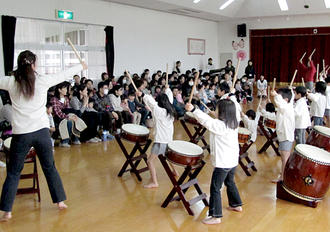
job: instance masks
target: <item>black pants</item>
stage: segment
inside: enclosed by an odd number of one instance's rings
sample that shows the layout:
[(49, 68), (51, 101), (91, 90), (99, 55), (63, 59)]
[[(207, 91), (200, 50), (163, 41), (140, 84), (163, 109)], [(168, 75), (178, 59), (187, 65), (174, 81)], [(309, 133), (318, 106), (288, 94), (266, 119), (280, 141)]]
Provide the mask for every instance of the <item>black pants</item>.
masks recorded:
[(212, 177), (210, 189), (210, 197), (209, 216), (217, 217), (218, 218), (222, 217), (222, 207), (221, 194), (220, 190), (223, 184), (224, 183), (227, 188), (227, 195), (230, 207), (237, 207), (242, 205), (242, 203), (238, 190), (234, 181), (235, 169), (236, 167), (232, 168), (215, 168), (213, 172)]
[(9, 162), (7, 168), (7, 176), (2, 189), (0, 208), (1, 211), (11, 212), (14, 201), (16, 195), (21, 172), (24, 166), (24, 160), (31, 147), (34, 147), (38, 156), (42, 169), (46, 178), (49, 189), (53, 202), (56, 203), (66, 200), (66, 197), (62, 182), (55, 166), (52, 149), (49, 130), (48, 127), (37, 131), (25, 134), (13, 135), (10, 150)]
[(99, 121), (98, 116), (96, 112), (85, 112), (81, 115), (81, 119), (86, 123), (87, 127), (84, 131), (82, 131), (80, 136), (81, 140), (82, 141), (86, 141), (92, 138), (97, 137), (97, 127), (99, 123)]

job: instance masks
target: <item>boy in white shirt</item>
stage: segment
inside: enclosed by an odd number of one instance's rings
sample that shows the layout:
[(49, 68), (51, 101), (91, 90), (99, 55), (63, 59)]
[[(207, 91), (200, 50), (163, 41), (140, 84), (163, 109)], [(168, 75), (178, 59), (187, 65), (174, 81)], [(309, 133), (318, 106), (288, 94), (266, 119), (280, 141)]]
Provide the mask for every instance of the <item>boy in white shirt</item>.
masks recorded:
[(278, 94), (274, 89), (271, 94), (274, 98), (275, 103), (277, 107), (276, 122), (276, 130), (277, 136), (279, 143), (279, 151), (281, 155), (282, 166), (281, 173), (278, 179), (271, 182), (275, 183), (283, 180), (283, 175), (286, 163), (290, 155), (294, 139), (295, 123), (294, 111), (293, 104), (293, 95), (292, 90), (286, 88), (282, 88), (284, 89), (279, 89)]
[(245, 128), (246, 128), (250, 131), (251, 135), (251, 139), (249, 139), (253, 142), (255, 142), (257, 137), (257, 132), (258, 122), (256, 120), (256, 115), (255, 111), (251, 110), (249, 110), (245, 113), (247, 114), (241, 113), (242, 118)]
[(325, 116), (327, 120), (327, 125), (329, 128), (330, 124), (330, 77), (329, 75), (326, 79), (327, 86), (326, 91), (326, 97), (327, 101), (326, 105)]
[(295, 98), (296, 102), (294, 107), (295, 119), (295, 136), (296, 144), (305, 144), (306, 142), (306, 135), (305, 137), (306, 130), (310, 125), (311, 127), (311, 122), (308, 108), (305, 96), (306, 96), (306, 88), (302, 86), (299, 86), (295, 88)]
[(315, 88), (315, 93), (309, 93), (307, 94), (307, 98), (312, 101), (310, 111), (312, 118), (313, 116), (314, 126), (319, 125), (323, 126), (323, 115), (324, 117), (327, 102), (326, 95), (326, 89), (327, 87), (325, 83), (320, 81), (316, 83)]

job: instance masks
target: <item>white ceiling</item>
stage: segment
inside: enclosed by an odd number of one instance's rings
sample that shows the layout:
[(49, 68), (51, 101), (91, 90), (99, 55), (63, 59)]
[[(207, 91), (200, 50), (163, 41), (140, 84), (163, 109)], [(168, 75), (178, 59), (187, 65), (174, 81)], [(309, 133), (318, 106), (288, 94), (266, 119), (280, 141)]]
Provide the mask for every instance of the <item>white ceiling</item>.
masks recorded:
[[(287, 16), (313, 14), (330, 14), (330, 9), (325, 8), (324, 0), (287, 0), (289, 10), (282, 12), (279, 7), (277, 0), (236, 0), (224, 10), (219, 10), (219, 7), (228, 0), (201, 0), (198, 4), (194, 4), (192, 0), (101, 0), (105, 1), (151, 9), (167, 12), (215, 21), (224, 21), (234, 19), (259, 18), (266, 17)], [(309, 9), (304, 8), (305, 4), (310, 5)]]

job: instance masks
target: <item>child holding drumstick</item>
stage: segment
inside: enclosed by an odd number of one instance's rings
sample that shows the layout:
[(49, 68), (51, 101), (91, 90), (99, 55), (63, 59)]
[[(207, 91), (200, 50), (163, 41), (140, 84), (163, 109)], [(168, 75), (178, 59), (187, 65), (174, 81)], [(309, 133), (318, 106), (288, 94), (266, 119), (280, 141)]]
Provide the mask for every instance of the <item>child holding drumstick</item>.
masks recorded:
[(293, 98), (294, 98), (292, 90), (288, 88), (283, 88), (278, 90), (278, 93), (274, 90), (271, 91), (271, 96), (273, 96), (275, 103), (277, 107), (276, 122), (276, 131), (279, 143), (279, 151), (281, 155), (282, 164), (281, 173), (278, 179), (271, 181), (275, 183), (283, 180), (283, 174), (286, 163), (290, 155), (294, 139), (295, 123), (295, 117), (293, 103)]
[[(151, 95), (146, 95), (138, 90), (137, 94), (139, 97), (142, 96), (145, 103), (151, 110), (153, 118), (155, 122), (155, 136), (154, 143), (152, 147), (150, 156), (148, 158), (148, 166), (150, 171), (151, 177), (151, 182), (143, 187), (147, 188), (158, 188), (158, 183), (156, 174), (155, 163), (157, 156), (165, 154), (166, 149), (169, 142), (173, 140), (173, 136), (174, 130), (173, 124), (175, 116), (175, 109), (172, 104), (173, 102), (173, 94), (171, 90), (168, 85), (166, 85), (164, 94), (160, 94), (155, 100)], [(177, 177), (177, 173), (171, 163), (170, 165), (174, 173)]]
[(229, 210), (240, 212), (242, 211), (242, 202), (234, 180), (235, 169), (238, 164), (239, 149), (238, 140), (238, 122), (235, 116), (237, 110), (233, 101), (229, 99), (222, 99), (217, 104), (217, 117), (214, 119), (205, 113), (198, 109), (195, 109), (193, 105), (188, 103), (186, 105), (186, 110), (192, 112), (197, 120), (210, 131), (210, 139), (211, 157), (214, 168), (210, 189), (210, 196), (209, 217), (201, 221), (205, 224), (217, 224), (221, 223), (222, 211), (221, 193), (220, 190), (223, 184), (224, 183), (227, 188), (227, 194), (229, 202)]

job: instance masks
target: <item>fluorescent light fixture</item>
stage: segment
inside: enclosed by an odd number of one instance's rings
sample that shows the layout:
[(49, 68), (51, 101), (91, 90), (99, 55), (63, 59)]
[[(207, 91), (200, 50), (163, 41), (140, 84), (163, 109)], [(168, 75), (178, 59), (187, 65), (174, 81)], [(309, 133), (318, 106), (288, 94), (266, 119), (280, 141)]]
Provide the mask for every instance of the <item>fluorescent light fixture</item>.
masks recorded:
[(330, 0), (324, 0), (324, 1), (326, 8), (330, 8)]
[(278, 1), (281, 11), (288, 11), (288, 5), (286, 0), (278, 0)]
[(199, 4), (200, 0), (194, 0), (193, 2), (197, 4), (198, 2)]
[(219, 9), (222, 10), (229, 6), (233, 1), (234, 3), (234, 0), (228, 0), (222, 5), (221, 5)]

